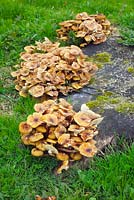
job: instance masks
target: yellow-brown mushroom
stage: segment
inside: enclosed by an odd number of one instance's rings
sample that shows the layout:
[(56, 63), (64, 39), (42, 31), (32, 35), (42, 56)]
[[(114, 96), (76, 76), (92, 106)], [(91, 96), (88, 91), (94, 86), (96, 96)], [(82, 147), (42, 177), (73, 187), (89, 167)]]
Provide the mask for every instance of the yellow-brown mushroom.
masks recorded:
[(56, 158), (59, 160), (64, 161), (69, 159), (69, 158), (68, 154), (60, 152), (57, 154), (56, 153)]
[(81, 155), (88, 157), (93, 157), (96, 152), (97, 154), (97, 149), (95, 145), (90, 142), (83, 142), (79, 147), (79, 151)]
[(19, 125), (19, 131), (22, 135), (31, 133), (32, 131), (32, 127), (28, 124), (26, 123), (28, 122), (21, 122)]
[(27, 124), (29, 124), (32, 128), (36, 128), (37, 127), (43, 123), (42, 116), (42, 114), (40, 113), (35, 113), (37, 112), (33, 113), (33, 115), (29, 115), (27, 119)]
[(90, 125), (91, 119), (89, 114), (81, 111), (80, 111), (73, 116), (75, 122), (79, 125), (83, 127), (86, 127)]
[(44, 152), (36, 148), (34, 148), (31, 150), (31, 154), (34, 156), (39, 157), (44, 155)]
[(46, 114), (42, 116), (42, 118), (43, 122), (44, 122), (49, 126), (55, 126), (59, 123), (58, 122), (57, 116), (56, 116), (53, 114)]
[(44, 138), (44, 135), (41, 133), (35, 133), (29, 137), (30, 142), (36, 142)]
[(41, 97), (44, 93), (44, 86), (40, 85), (36, 85), (34, 86), (29, 89), (29, 93), (34, 97)]

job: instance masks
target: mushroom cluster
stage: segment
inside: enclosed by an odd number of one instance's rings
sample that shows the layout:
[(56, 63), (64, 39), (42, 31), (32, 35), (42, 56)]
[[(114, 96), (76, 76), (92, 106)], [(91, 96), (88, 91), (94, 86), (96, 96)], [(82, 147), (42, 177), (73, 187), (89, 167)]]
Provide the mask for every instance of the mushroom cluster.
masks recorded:
[(97, 147), (95, 145), (96, 141), (92, 139), (97, 133), (98, 135), (97, 125), (101, 122), (103, 118), (99, 115), (88, 109), (88, 108), (84, 103), (81, 107), (81, 111), (77, 112), (74, 111), (72, 105), (68, 103), (65, 99), (60, 98), (59, 100), (48, 100), (41, 103), (34, 104), (34, 108), (35, 112), (27, 117), (27, 120), (19, 124), (19, 131), (21, 135), (22, 142), (26, 145), (30, 145), (34, 146), (31, 151), (32, 156), (43, 156), (48, 155), (56, 157), (58, 160), (62, 161), (61, 166), (58, 168), (56, 173), (60, 174), (64, 168), (66, 171), (69, 167), (69, 162), (78, 160), (82, 159), (83, 156), (88, 157), (93, 157), (97, 151)]
[(106, 41), (107, 35), (109, 35), (111, 32), (111, 28), (110, 26), (111, 24), (109, 20), (107, 20), (105, 15), (101, 14), (88, 15), (86, 12), (82, 12), (82, 13), (77, 14), (74, 20), (68, 20), (60, 23), (58, 24), (62, 27), (61, 28), (57, 30), (57, 34), (60, 39), (65, 41), (69, 40), (69, 35), (70, 31), (74, 32), (76, 38), (79, 38), (83, 40), (83, 42), (79, 45), (82, 47), (83, 47), (91, 42), (93, 42), (93, 44), (98, 44), (103, 42)]
[(74, 45), (63, 47), (59, 47), (60, 43), (53, 43), (46, 37), (44, 42), (36, 42), (36, 46), (25, 46), (25, 52), (20, 53), (20, 57), (23, 61), (21, 62), (18, 70), (11, 73), (11, 74), (15, 79), (16, 88), (21, 96), (26, 97), (28, 93), (34, 97), (38, 98), (39, 97), (46, 96), (56, 98), (60, 93), (66, 95), (68, 92), (79, 89), (88, 84), (91, 77), (97, 69), (96, 65), (91, 63), (86, 60), (87, 56), (83, 54), (80, 48)]

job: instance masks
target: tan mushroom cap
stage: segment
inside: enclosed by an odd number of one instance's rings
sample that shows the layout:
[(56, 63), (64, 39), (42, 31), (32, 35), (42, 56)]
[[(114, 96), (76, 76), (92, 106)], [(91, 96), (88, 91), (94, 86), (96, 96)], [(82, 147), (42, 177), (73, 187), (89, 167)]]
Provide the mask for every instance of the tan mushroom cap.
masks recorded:
[(91, 125), (94, 126), (96, 126), (101, 123), (104, 118), (105, 117), (101, 117), (96, 119), (95, 119), (91, 121)]
[(37, 127), (43, 123), (42, 118), (42, 114), (40, 113), (35, 113), (37, 112), (33, 113), (33, 115), (29, 115), (27, 119), (27, 124), (29, 124), (32, 128), (36, 128)]
[(74, 153), (70, 153), (71, 160), (72, 158), (74, 161), (82, 159), (82, 155), (78, 152)]
[(35, 51), (35, 46), (31, 45), (29, 46), (25, 46), (24, 49), (25, 51), (31, 54), (32, 53)]
[(53, 140), (56, 139), (56, 136), (54, 132), (55, 131), (55, 127), (51, 127), (49, 130), (48, 138)]
[(44, 152), (36, 148), (34, 148), (31, 150), (31, 154), (34, 156), (38, 157), (43, 156)]
[(47, 137), (46, 142), (52, 144), (56, 144), (57, 142), (57, 140), (56, 139), (52, 139), (48, 138)]
[(81, 144), (79, 148), (79, 151), (81, 155), (88, 157), (93, 157), (96, 152), (97, 154), (97, 149), (95, 145), (90, 142), (85, 142)]
[(40, 113), (44, 113), (46, 109), (45, 105), (42, 103), (38, 103), (34, 105), (34, 109), (35, 111)]
[(36, 148), (42, 151), (45, 151), (46, 150), (45, 145), (47, 144), (45, 140), (39, 140), (41, 141), (37, 141), (36, 144)]
[(20, 70), (15, 71), (11, 72), (11, 76), (14, 77), (16, 77), (20, 75)]
[(19, 93), (19, 95), (25, 98), (27, 97), (27, 92), (23, 90), (20, 90)]
[(41, 126), (36, 127), (36, 131), (38, 132), (45, 133), (47, 132), (47, 130), (44, 125), (39, 125)]
[(44, 122), (49, 126), (55, 126), (59, 123), (58, 122), (57, 116), (56, 116), (53, 114), (45, 114), (45, 116), (44, 114), (42, 118), (43, 122)]
[(79, 125), (83, 127), (86, 127), (90, 125), (91, 119), (89, 114), (81, 111), (80, 111), (73, 116), (75, 122)]
[(44, 93), (44, 86), (40, 85), (36, 85), (34, 86), (29, 89), (29, 93), (34, 97), (41, 97)]
[(71, 124), (68, 129), (68, 131), (73, 132), (75, 134), (73, 135), (78, 134), (81, 132), (85, 130), (85, 128), (84, 127), (80, 127), (80, 126), (75, 124)]
[(89, 109), (89, 108), (86, 104), (82, 104), (81, 107), (81, 111), (89, 114), (91, 119), (101, 118), (100, 117), (102, 116), (98, 114)]
[(71, 110), (73, 108), (71, 104), (66, 101), (65, 99), (61, 98), (59, 100), (59, 107), (64, 110), (69, 110), (70, 109)]
[(81, 143), (83, 142), (80, 136), (79, 135), (77, 136), (71, 136), (71, 140), (72, 142)]
[(59, 144), (64, 146), (67, 147), (71, 145), (70, 142), (71, 142), (70, 139), (70, 134), (63, 134), (58, 138), (58, 142)]
[(44, 135), (41, 133), (35, 133), (29, 137), (30, 142), (36, 142), (44, 138)]
[(23, 69), (20, 69), (20, 75), (24, 76), (24, 77), (29, 75), (30, 72), (29, 69), (25, 68), (21, 68)]
[(56, 157), (57, 159), (62, 161), (69, 160), (69, 158), (68, 154), (60, 152), (56, 155)]
[(54, 133), (56, 137), (57, 138), (58, 138), (62, 135), (66, 133), (67, 130), (66, 129), (63, 125), (60, 124), (55, 128)]
[(26, 123), (28, 122), (21, 122), (19, 125), (19, 131), (22, 135), (31, 133), (32, 131), (32, 127), (28, 124)]
[(52, 145), (48, 144), (45, 144), (45, 150), (49, 152), (48, 153), (51, 155), (55, 155), (58, 154), (58, 150)]
[(84, 20), (89, 18), (89, 14), (88, 16), (87, 12), (83, 12), (78, 14), (77, 14), (75, 18), (80, 20)]
[(30, 143), (29, 136), (30, 138), (31, 134), (25, 134), (27, 135), (22, 135), (21, 139), (25, 145), (35, 145), (35, 143), (31, 142)]
[(80, 133), (80, 135), (83, 141), (86, 141), (92, 139), (94, 136), (94, 131), (89, 129), (90, 130), (86, 130)]
[(74, 82), (73, 81), (72, 86), (74, 89), (78, 89), (82, 88), (82, 84), (80, 83)]
[(45, 106), (46, 110), (53, 109), (56, 104), (57, 103), (53, 100), (46, 100), (48, 101), (44, 101), (43, 104)]

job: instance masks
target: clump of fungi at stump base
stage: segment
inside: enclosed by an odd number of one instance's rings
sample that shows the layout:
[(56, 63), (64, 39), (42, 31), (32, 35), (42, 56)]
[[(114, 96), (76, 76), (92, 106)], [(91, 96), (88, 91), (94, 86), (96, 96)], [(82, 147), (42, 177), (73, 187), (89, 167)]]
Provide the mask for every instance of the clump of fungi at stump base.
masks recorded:
[(82, 159), (84, 157), (93, 157), (97, 151), (97, 147), (95, 146), (96, 142), (93, 137), (98, 134), (97, 125), (101, 122), (103, 118), (99, 115), (88, 109), (88, 108), (84, 103), (81, 107), (81, 111), (77, 112), (74, 111), (72, 105), (65, 100), (61, 98), (58, 100), (48, 100), (41, 103), (35, 104), (34, 108), (35, 112), (27, 117), (27, 120), (19, 124), (19, 129), (21, 136), (22, 142), (26, 145), (32, 145), (33, 147), (31, 151), (31, 155), (38, 157), (42, 156), (44, 157), (48, 155), (52, 156), (62, 162), (56, 172), (58, 174), (62, 173), (62, 170), (67, 170), (69, 167), (69, 163), (78, 160)]
[(42, 97), (51, 98), (57, 98), (60, 94), (67, 95), (67, 93), (81, 88), (88, 84), (91, 78), (98, 69), (96, 65), (88, 61), (87, 60), (87, 56), (83, 54), (82, 50), (78, 47), (74, 45), (63, 47), (59, 47), (60, 43), (53, 43), (46, 37), (44, 42), (36, 42), (36, 46), (27, 46), (24, 48), (26, 52), (22, 52), (20, 55), (21, 60), (23, 60), (18, 67), (18, 70), (11, 73), (11, 75), (15, 78), (16, 90), (18, 90), (21, 96), (25, 97), (29, 94), (36, 98)]
[(87, 45), (92, 42), (94, 44), (99, 44), (106, 41), (107, 37), (112, 31), (111, 24), (109, 20), (108, 19), (107, 20), (105, 15), (101, 14), (88, 15), (86, 12), (81, 13), (77, 14), (74, 20), (69, 20), (61, 22), (58, 24), (62, 27), (61, 28), (57, 30), (57, 34), (60, 40), (67, 41), (69, 41), (70, 37), (69, 34), (71, 33), (75, 33), (73, 34), (76, 39), (78, 38), (78, 39), (82, 40), (82, 42), (79, 47), (83, 47)]

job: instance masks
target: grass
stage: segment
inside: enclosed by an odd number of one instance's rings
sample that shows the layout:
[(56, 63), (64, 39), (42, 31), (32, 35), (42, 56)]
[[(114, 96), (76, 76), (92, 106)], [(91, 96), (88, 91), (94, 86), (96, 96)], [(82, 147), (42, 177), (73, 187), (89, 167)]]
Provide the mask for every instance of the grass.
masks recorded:
[(80, 0), (75, 1), (67, 0), (57, 0), (59, 1), (54, 0), (50, 1), (44, 0), (43, 1), (39, 0), (16, 0), (12, 1), (6, 0), (1, 0), (0, 3), (1, 4), (0, 9), (0, 56), (1, 58), (0, 62), (0, 66), (6, 66), (15, 64), (17, 59), (19, 58), (19, 54), (23, 49), (24, 45), (33, 44), (37, 40), (43, 40), (44, 36), (48, 37), (54, 40), (56, 37), (56, 33), (55, 31), (58, 27), (58, 23), (64, 20), (70, 19), (74, 17), (78, 12), (86, 11), (89, 13), (104, 13), (112, 22), (120, 27), (122, 31), (126, 29), (129, 30), (124, 32), (129, 35), (122, 38), (124, 41), (132, 39), (130, 32), (134, 30), (134, 26), (133, 22), (134, 18), (133, 10), (134, 8), (133, 4), (131, 0), (124, 1), (124, 0), (115, 1), (115, 0), (110, 1), (99, 0), (101, 1), (93, 0), (89, 1), (87, 0), (83, 0), (82, 4)]
[[(30, 154), (30, 149), (22, 145), (18, 131), (18, 124), (26, 119), (29, 114), (33, 112), (33, 106), (36, 101), (30, 98), (21, 98), (15, 90), (14, 87), (13, 80), (10, 75), (13, 68), (12, 65), (19, 63), (19, 53), (22, 52), (25, 45), (33, 44), (37, 40), (42, 40), (45, 36), (50, 38), (52, 41), (56, 40), (56, 33), (55, 31), (58, 27), (58, 23), (64, 20), (73, 18), (79, 12), (85, 11), (89, 13), (103, 13), (121, 30), (122, 36), (122, 42), (128, 45), (133, 45), (134, 16), (133, 12), (134, 6), (132, 0), (107, 1), (101, 0), (85, 0), (81, 1), (61, 0), (54, 0), (50, 1), (46, 0), (15, 0), (11, 1), (7, 0), (0, 0), (0, 65), (1, 69), (0, 76), (0, 158), (0, 200), (33, 200), (36, 194), (42, 195), (43, 196), (56, 195), (58, 200), (127, 200), (134, 200), (134, 185), (133, 181), (134, 175), (134, 161), (133, 157), (134, 153), (134, 144), (123, 148), (123, 152), (110, 150), (103, 158), (97, 157), (93, 159), (86, 169), (80, 170), (80, 166), (79, 163), (71, 167), (71, 169), (59, 176), (54, 175), (53, 170), (58, 164), (56, 160), (51, 158), (33, 158)], [(125, 31), (125, 35), (123, 37), (123, 31)]]

